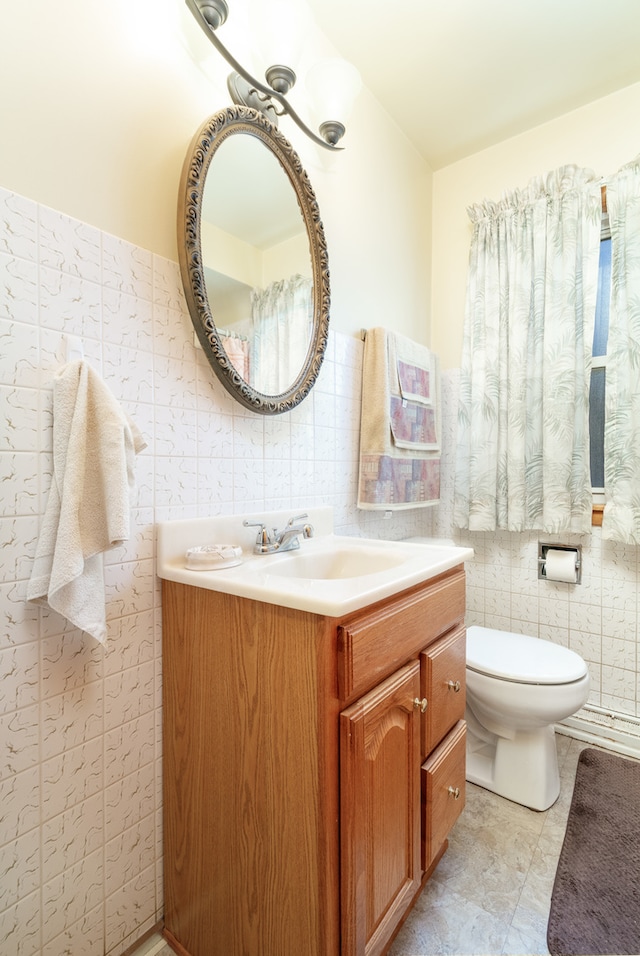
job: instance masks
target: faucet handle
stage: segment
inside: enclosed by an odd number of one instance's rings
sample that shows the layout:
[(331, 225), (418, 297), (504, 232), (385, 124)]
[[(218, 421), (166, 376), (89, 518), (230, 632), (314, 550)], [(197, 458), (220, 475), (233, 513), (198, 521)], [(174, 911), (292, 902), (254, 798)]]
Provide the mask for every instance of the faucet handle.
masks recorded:
[(248, 527), (257, 527), (259, 530), (256, 539), (256, 547), (266, 548), (269, 544), (271, 540), (265, 524), (261, 521), (255, 521), (243, 520), (243, 526)]
[(299, 515), (293, 517), (289, 519), (287, 526), (290, 527), (296, 523), (304, 519), (308, 518), (308, 513), (305, 512)]
[(243, 522), (243, 526), (248, 527), (257, 527), (262, 530), (266, 528), (266, 525), (261, 521), (250, 521), (245, 519)]

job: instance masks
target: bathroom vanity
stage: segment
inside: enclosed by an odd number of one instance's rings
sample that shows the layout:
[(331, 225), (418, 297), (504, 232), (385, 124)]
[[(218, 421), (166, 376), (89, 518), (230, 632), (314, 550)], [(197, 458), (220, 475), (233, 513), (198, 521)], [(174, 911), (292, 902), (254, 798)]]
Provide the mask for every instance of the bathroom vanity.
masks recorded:
[[(326, 614), (227, 592), (214, 571), (205, 587), (186, 582), (178, 567), (163, 570), (164, 806), (165, 935), (177, 953), (198, 956), (367, 956), (384, 953), (445, 849), (448, 832), (464, 805), (465, 767), (465, 707), (464, 549), (452, 549), (445, 568), (412, 585), (344, 614)], [(250, 561), (234, 573), (251, 578)], [(310, 591), (309, 578), (299, 578)]]

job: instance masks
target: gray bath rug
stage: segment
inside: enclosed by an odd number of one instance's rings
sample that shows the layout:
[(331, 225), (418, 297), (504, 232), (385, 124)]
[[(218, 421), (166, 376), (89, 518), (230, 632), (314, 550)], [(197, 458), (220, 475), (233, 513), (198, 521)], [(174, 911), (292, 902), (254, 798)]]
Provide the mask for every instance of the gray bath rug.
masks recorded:
[(552, 896), (547, 937), (549, 950), (552, 956), (640, 955), (640, 762), (590, 748), (581, 752), (565, 837), (558, 864)]

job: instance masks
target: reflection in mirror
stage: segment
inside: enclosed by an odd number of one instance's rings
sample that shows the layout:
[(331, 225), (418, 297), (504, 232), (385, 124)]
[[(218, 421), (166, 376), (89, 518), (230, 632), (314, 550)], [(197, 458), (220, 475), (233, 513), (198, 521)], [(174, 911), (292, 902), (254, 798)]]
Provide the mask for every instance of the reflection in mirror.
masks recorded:
[(238, 371), (253, 388), (265, 394), (278, 394), (290, 388), (302, 367), (310, 344), (312, 328), (312, 267), (306, 229), (295, 194), (276, 157), (261, 140), (248, 136), (232, 136), (222, 142), (216, 154), (215, 175), (208, 175), (203, 198), (201, 232), (203, 260), (207, 292), (222, 345)]
[(222, 344), (230, 360), (244, 380), (261, 393), (274, 395), (287, 391), (295, 381), (308, 351), (312, 332), (313, 310), (313, 286), (311, 278), (295, 274), (286, 279), (272, 281), (264, 288), (251, 287), (227, 276), (205, 268), (205, 279), (209, 301), (215, 304), (216, 328)]
[(315, 199), (307, 176), (287, 140), (260, 114), (240, 106), (216, 114), (197, 134), (183, 172), (179, 226), (181, 262), (185, 292), (196, 331), (212, 365), (224, 384), (244, 405), (262, 413), (286, 412), (304, 398), (314, 383), (323, 358), (328, 330), (329, 285), (326, 246)]

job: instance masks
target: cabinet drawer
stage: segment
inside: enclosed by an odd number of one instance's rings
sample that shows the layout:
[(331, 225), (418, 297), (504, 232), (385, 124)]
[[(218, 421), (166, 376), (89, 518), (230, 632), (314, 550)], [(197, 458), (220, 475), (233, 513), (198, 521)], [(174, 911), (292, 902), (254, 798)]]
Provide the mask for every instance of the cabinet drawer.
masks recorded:
[(463, 620), (465, 604), (465, 571), (460, 567), (402, 596), (392, 599), (373, 610), (356, 616), (338, 626), (338, 685), (340, 699), (345, 700), (365, 692), (410, 659), (418, 656), (421, 650)]
[(465, 804), (466, 736), (466, 723), (460, 720), (442, 743), (425, 762), (422, 767), (423, 826), (422, 830), (423, 870), (427, 869), (447, 837), (450, 830), (460, 814)]
[(424, 718), (423, 760), (459, 720), (464, 719), (465, 713), (466, 681), (466, 628), (459, 626), (449, 633), (425, 649), (421, 656), (421, 697), (427, 697), (428, 705)]

